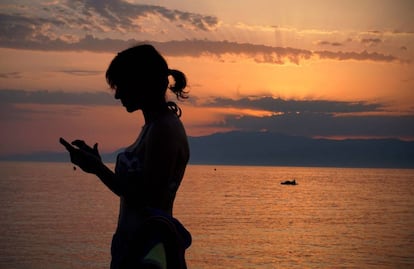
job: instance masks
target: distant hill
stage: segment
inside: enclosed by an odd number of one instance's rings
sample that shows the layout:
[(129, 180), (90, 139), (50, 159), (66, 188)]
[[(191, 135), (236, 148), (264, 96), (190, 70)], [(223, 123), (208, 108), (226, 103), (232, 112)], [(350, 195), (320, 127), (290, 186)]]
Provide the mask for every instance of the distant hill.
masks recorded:
[(408, 142), (395, 139), (341, 140), (316, 139), (265, 132), (229, 132), (227, 133), (219, 133), (207, 136), (190, 138), (191, 154), (191, 163), (202, 164), (264, 165), (281, 166), (307, 166), (352, 167), (381, 167), (414, 168), (414, 142)]
[[(66, 152), (50, 152), (44, 151), (46, 152), (38, 152), (27, 154), (16, 154), (0, 156), (0, 161), (16, 161), (39, 162), (70, 162), (70, 155)], [(100, 154), (104, 162), (115, 162), (118, 151), (111, 153), (106, 153)]]
[[(288, 166), (348, 167), (373, 167), (396, 168), (414, 168), (414, 143), (395, 139), (358, 139), (340, 140), (318, 139), (296, 136), (291, 136), (266, 132), (235, 132), (220, 133), (199, 137), (189, 137), (191, 151), (190, 164), (253, 165)], [(18, 155), (0, 156), (0, 161), (42, 161), (69, 162), (68, 153), (42, 152), (25, 155)], [(116, 161), (117, 152), (102, 154), (103, 160), (108, 163)]]

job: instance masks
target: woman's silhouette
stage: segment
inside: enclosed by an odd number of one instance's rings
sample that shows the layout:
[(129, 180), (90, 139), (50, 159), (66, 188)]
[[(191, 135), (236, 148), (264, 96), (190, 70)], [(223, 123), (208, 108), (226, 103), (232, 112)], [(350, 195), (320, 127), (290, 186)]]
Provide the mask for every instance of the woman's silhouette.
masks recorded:
[[(104, 165), (99, 154), (96, 143), (92, 148), (81, 140), (75, 140), (70, 144), (61, 137), (60, 141), (70, 153), (71, 161), (86, 172), (95, 174), (113, 192), (120, 197), (120, 210), (117, 229), (112, 242), (111, 251), (112, 255), (111, 268), (185, 268), (184, 251), (191, 243), (191, 236), (183, 226), (172, 216), (174, 200), (189, 158), (189, 148), (185, 130), (180, 120), (181, 110), (174, 102), (166, 102), (166, 89), (171, 90), (180, 100), (188, 97), (185, 91), (186, 79), (182, 72), (169, 69), (165, 60), (153, 46), (144, 44), (133, 47), (119, 53), (111, 62), (106, 73), (107, 82), (115, 92), (115, 98), (120, 100), (128, 112), (142, 111), (145, 123), (136, 141), (118, 155), (114, 172)], [(169, 77), (173, 78), (170, 83)]]

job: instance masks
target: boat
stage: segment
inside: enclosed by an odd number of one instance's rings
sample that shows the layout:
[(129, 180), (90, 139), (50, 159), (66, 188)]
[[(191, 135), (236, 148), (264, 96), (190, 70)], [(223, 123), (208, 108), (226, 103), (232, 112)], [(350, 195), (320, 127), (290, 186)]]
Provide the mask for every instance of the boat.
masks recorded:
[(289, 180), (281, 182), (282, 185), (297, 185), (297, 183), (295, 179), (293, 180)]

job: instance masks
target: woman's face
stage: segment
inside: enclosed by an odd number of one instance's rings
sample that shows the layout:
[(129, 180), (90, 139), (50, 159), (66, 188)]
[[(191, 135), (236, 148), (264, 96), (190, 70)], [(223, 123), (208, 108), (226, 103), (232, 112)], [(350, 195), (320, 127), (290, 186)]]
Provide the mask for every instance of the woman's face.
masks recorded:
[(118, 85), (115, 90), (115, 99), (120, 100), (122, 104), (126, 109), (129, 112), (133, 112), (135, 111), (143, 108), (144, 96), (139, 93), (143, 90), (135, 86), (132, 85), (134, 84), (126, 84), (124, 85)]
[(163, 93), (160, 89), (168, 87), (168, 80), (164, 80), (157, 78), (152, 78), (148, 75), (147, 77), (143, 76), (131, 78), (126, 77), (117, 84), (115, 90), (115, 99), (119, 99), (128, 112), (133, 112), (137, 110), (141, 110), (145, 108), (149, 108), (154, 105), (158, 104), (163, 101), (165, 102), (165, 89)]

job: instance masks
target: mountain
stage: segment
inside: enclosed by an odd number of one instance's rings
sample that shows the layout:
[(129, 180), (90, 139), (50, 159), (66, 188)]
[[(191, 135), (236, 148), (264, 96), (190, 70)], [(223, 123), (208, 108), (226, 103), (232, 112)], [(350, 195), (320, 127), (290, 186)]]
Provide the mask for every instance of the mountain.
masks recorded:
[(201, 137), (193, 137), (189, 139), (191, 150), (191, 163), (200, 164), (255, 165), (290, 166), (321, 166), (344, 167), (383, 167), (414, 168), (414, 142), (408, 142), (395, 139), (360, 139), (338, 140), (318, 139), (296, 136), (291, 136), (266, 132), (239, 132), (220, 133)]
[[(37, 152), (25, 154), (16, 154), (6, 155), (0, 156), (0, 161), (16, 161), (39, 162), (70, 162), (70, 155), (66, 152), (51, 152), (45, 151), (43, 152)], [(102, 160), (105, 162), (115, 162), (116, 156), (119, 151), (111, 153), (105, 153), (101, 154)]]
[[(395, 168), (414, 168), (414, 141), (409, 142), (395, 139), (357, 139), (339, 140), (317, 139), (266, 132), (235, 132), (220, 133), (199, 137), (188, 137), (191, 151), (190, 164), (254, 165), (289, 166), (349, 167), (372, 167)], [(32, 154), (0, 156), (0, 161), (42, 161), (69, 162), (69, 155), (64, 152), (41, 152)], [(118, 151), (101, 155), (105, 162), (115, 162)]]

